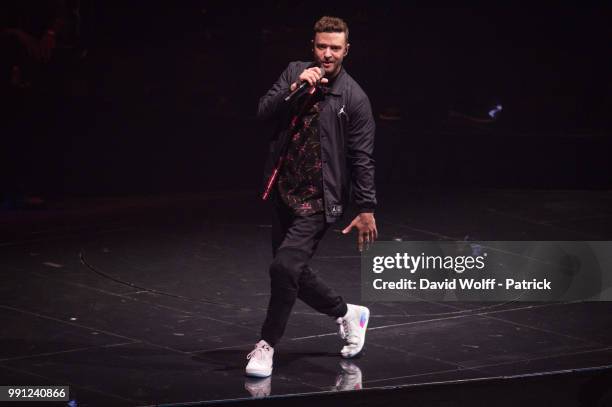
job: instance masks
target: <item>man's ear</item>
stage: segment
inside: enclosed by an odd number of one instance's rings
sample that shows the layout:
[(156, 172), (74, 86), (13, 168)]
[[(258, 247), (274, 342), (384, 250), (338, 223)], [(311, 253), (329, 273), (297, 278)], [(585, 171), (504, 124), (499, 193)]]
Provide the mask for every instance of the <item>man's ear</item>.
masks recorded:
[(350, 47), (350, 43), (347, 43), (346, 46), (344, 55), (345, 57), (348, 53)]
[(311, 47), (311, 51), (314, 52), (314, 41), (312, 38), (310, 42)]

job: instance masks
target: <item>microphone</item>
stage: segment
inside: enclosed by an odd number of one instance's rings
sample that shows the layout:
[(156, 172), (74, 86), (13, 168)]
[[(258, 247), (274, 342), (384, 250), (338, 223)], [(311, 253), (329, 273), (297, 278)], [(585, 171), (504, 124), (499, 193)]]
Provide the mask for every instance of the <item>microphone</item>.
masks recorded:
[[(294, 98), (294, 97), (299, 96), (305, 92), (308, 89), (309, 85), (308, 81), (302, 81), (302, 83), (284, 99), (286, 103), (287, 102)], [(325, 76), (325, 71), (322, 65), (319, 68), (322, 74), (321, 79)], [(320, 78), (318, 82), (317, 80), (317, 85), (320, 81)]]

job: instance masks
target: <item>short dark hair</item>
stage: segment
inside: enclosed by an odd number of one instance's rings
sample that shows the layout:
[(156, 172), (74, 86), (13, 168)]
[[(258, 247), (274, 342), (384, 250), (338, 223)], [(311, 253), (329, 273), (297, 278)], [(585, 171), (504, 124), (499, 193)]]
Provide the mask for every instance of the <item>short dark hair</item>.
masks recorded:
[(339, 33), (344, 32), (346, 41), (348, 44), (349, 32), (348, 26), (345, 21), (340, 18), (336, 17), (327, 16), (323, 16), (316, 22), (314, 26), (314, 30), (315, 34), (323, 32), (337, 32)]

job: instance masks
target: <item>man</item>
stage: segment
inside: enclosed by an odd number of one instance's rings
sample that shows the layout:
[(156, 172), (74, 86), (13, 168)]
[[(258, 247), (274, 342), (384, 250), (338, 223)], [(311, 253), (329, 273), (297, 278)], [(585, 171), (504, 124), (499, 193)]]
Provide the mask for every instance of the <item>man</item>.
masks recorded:
[[(292, 62), (272, 87), (259, 101), (258, 118), (274, 126), (274, 137), (271, 142), (266, 178), (274, 208), (272, 239), (274, 259), (270, 267), (271, 295), (266, 318), (261, 331), (261, 339), (247, 358), (246, 375), (266, 378), (272, 371), (274, 348), (283, 334), (295, 300), (299, 298), (314, 309), (336, 319), (340, 335), (347, 343), (340, 351), (343, 358), (355, 357), (363, 348), (369, 316), (368, 308), (346, 303), (311, 270), (308, 263), (329, 226), (340, 218), (345, 211), (350, 195), (359, 213), (342, 232), (347, 235), (354, 227), (358, 232), (358, 247), (360, 251), (378, 236), (373, 212), (376, 205), (373, 152), (375, 126), (369, 101), (365, 93), (343, 68), (342, 64), (349, 51), (348, 27), (342, 19), (325, 16), (315, 23), (313, 46), (314, 62)], [(294, 94), (289, 102), (284, 99), (305, 84), (308, 91)], [(276, 178), (272, 177), (273, 167), (277, 168)]]

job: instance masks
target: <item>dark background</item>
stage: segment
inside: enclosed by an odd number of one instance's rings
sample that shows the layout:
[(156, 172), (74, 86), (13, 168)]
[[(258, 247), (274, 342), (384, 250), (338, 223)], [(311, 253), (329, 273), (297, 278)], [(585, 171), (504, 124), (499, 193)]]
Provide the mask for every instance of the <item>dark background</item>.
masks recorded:
[[(81, 1), (80, 33), (75, 46), (59, 47), (49, 63), (26, 72), (30, 87), (3, 92), (5, 118), (2, 131), (4, 190), (53, 196), (192, 192), (259, 188), (268, 135), (262, 133), (254, 117), (259, 99), (290, 61), (310, 59), (313, 23), (322, 15), (338, 15), (349, 23), (351, 49), (344, 66), (368, 93), (377, 119), (377, 178), (380, 185), (517, 188), (611, 188), (610, 165), (612, 88), (610, 56), (610, 7), (576, 7), (519, 5), (488, 7), (417, 7), (385, 2), (279, 2), (240, 4), (232, 2), (185, 1), (173, 2)], [(487, 112), (498, 102), (504, 108), (496, 120), (488, 120)]]

